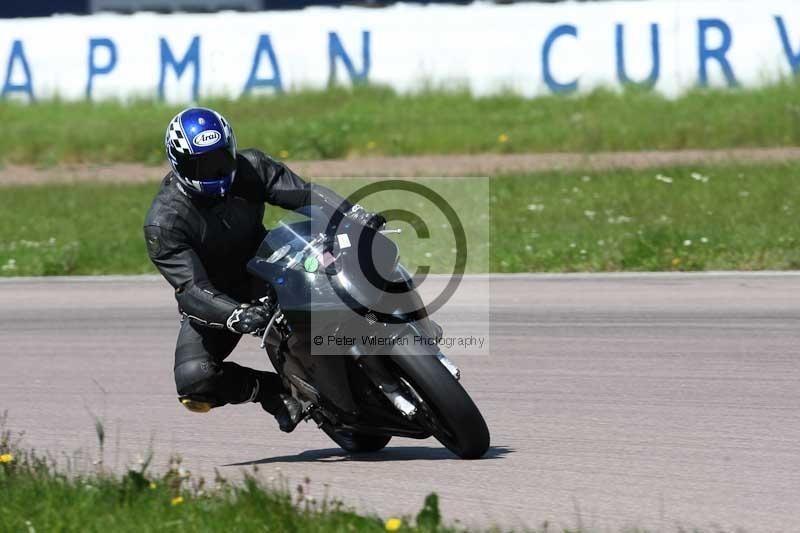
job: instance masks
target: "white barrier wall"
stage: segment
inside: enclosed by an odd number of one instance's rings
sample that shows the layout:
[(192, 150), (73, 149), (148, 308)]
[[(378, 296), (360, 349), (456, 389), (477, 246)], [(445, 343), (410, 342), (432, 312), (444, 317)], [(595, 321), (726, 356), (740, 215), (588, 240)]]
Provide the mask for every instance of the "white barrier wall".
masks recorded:
[(179, 102), (214, 95), (236, 96), (250, 92), (291, 90), (300, 87), (323, 87), (333, 79), (344, 84), (362, 81), (384, 84), (406, 91), (425, 85), (467, 85), (481, 95), (509, 88), (525, 95), (588, 90), (599, 85), (619, 86), (625, 81), (650, 84), (669, 96), (696, 85), (731, 86), (736, 84), (755, 86), (800, 72), (800, 0), (652, 0), (628, 2), (447, 6), (399, 5), (385, 9), (317, 8), (288, 12), (158, 15), (154, 14), (75, 16), (0, 21), (0, 70), (3, 97), (30, 99), (58, 95), (67, 99), (156, 96)]

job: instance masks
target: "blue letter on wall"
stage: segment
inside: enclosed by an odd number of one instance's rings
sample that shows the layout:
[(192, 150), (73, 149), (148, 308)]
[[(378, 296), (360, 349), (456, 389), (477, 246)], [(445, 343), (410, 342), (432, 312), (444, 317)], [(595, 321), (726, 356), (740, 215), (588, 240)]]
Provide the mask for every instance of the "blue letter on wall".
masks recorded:
[(782, 41), (785, 53), (793, 73), (796, 75), (800, 74), (800, 51), (796, 54), (793, 52), (788, 33), (783, 20), (782, 16), (775, 16), (775, 20), (778, 26), (781, 40)]
[(356, 70), (350, 58), (345, 51), (338, 35), (334, 32), (329, 32), (329, 85), (335, 85), (337, 80), (336, 58), (340, 58), (353, 84), (365, 84), (368, 80), (369, 72), (371, 64), (370, 41), (370, 31), (362, 31), (362, 68), (360, 72)]
[[(86, 89), (86, 98), (90, 99), (92, 95), (93, 80), (96, 75), (102, 75), (110, 73), (115, 67), (117, 62), (117, 53), (115, 44), (110, 38), (93, 38), (89, 41), (88, 64), (88, 77)], [(99, 48), (107, 48), (109, 59), (105, 65), (97, 65), (95, 59), (95, 51)]]
[[(27, 94), (30, 99), (34, 100), (31, 71), (24, 53), (23, 44), (20, 40), (14, 40), (7, 66), (5, 79), (2, 91), (2, 97), (4, 98), (9, 94), (15, 92)], [(11, 79), (14, 67), (15, 61), (19, 61), (25, 76), (25, 81), (21, 83), (12, 83)]]
[(619, 81), (623, 84), (636, 85), (647, 88), (652, 88), (658, 81), (660, 74), (660, 56), (659, 33), (659, 26), (655, 23), (651, 23), (651, 51), (653, 59), (650, 73), (646, 80), (642, 82), (635, 82), (628, 77), (626, 72), (624, 56), (624, 28), (622, 24), (616, 24), (616, 54), (617, 74)]
[[(273, 47), (272, 48), (270, 37), (266, 34), (262, 34), (259, 38), (250, 73), (244, 89), (245, 94), (250, 93), (253, 88), (260, 87), (272, 87), (277, 92), (283, 92), (280, 70)], [(272, 68), (273, 74), (273, 78), (259, 78), (257, 74), (261, 60), (261, 54), (266, 53)]]
[[(728, 86), (734, 86), (738, 84), (731, 66), (729, 62), (725, 56), (731, 46), (732, 40), (732, 35), (729, 26), (723, 21), (719, 19), (701, 19), (698, 21), (699, 43), (698, 53), (699, 63), (699, 84), (704, 87), (708, 85), (708, 77), (707, 64), (708, 60), (712, 59), (718, 62), (726, 79)], [(711, 28), (718, 29), (722, 37), (722, 44), (717, 48), (713, 49), (709, 49), (707, 45), (707, 30)]]
[(564, 35), (577, 37), (578, 33), (576, 27), (572, 25), (560, 25), (550, 32), (544, 43), (542, 51), (542, 59), (543, 77), (546, 84), (551, 91), (555, 93), (564, 93), (576, 91), (579, 85), (577, 80), (567, 83), (561, 83), (555, 80), (552, 74), (550, 63), (550, 52), (553, 45), (558, 38)]
[(200, 62), (199, 58), (200, 42), (199, 36), (194, 36), (188, 50), (182, 59), (178, 62), (174, 57), (167, 41), (162, 36), (160, 39), (160, 54), (161, 60), (160, 75), (158, 89), (159, 98), (163, 99), (167, 64), (171, 65), (178, 79), (182, 76), (190, 62), (194, 64), (194, 74), (192, 88), (192, 97), (195, 101), (198, 97), (200, 74)]

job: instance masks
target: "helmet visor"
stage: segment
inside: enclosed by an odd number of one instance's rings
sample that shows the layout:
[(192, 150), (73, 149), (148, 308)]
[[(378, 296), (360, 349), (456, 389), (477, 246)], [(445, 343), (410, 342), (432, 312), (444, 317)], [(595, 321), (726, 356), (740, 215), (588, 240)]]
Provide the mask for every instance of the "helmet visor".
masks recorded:
[(216, 181), (232, 175), (236, 168), (236, 160), (235, 153), (232, 148), (221, 148), (202, 154), (194, 155), (184, 158), (179, 159), (176, 166), (176, 170), (180, 176), (188, 180), (195, 181)]
[(213, 180), (194, 181), (190, 182), (202, 194), (206, 196), (217, 197), (223, 196), (230, 191), (233, 181), (233, 173), (219, 179)]

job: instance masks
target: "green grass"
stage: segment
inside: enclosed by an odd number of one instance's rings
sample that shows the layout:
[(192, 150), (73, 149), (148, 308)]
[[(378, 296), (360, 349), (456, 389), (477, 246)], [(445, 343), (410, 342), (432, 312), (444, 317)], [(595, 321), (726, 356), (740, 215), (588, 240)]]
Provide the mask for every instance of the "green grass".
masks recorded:
[(800, 194), (797, 177), (800, 173), (800, 163), (783, 165), (661, 169), (646, 171), (614, 171), (585, 173), (549, 174), (526, 178), (512, 178), (492, 183), (492, 270), (499, 272), (550, 271), (626, 271), (799, 269), (800, 264)]
[[(95, 532), (215, 531), (260, 532), (382, 532), (388, 529), (384, 520), (376, 516), (360, 515), (334, 500), (317, 501), (309, 495), (309, 481), (290, 492), (286, 482), (269, 484), (260, 480), (257, 470), (246, 474), (242, 483), (231, 484), (219, 476), (211, 483), (193, 478), (175, 460), (168, 471), (161, 475), (151, 474), (144, 465), (119, 477), (100, 468), (90, 472), (65, 474), (50, 460), (0, 445), (0, 504), (0, 531)], [(441, 525), (436, 494), (430, 494), (416, 517), (394, 518), (403, 521), (399, 531), (442, 532), (455, 530)]]
[[(570, 172), (502, 177), (490, 180), (448, 180), (427, 182), (439, 190), (458, 211), (468, 236), (469, 271), (480, 272), (693, 270), (740, 269), (800, 269), (800, 188), (797, 184), (800, 163), (759, 166), (728, 166), (637, 171)], [(84, 184), (48, 186), (9, 186), (0, 188), (0, 276), (28, 275), (142, 273), (154, 272), (146, 256), (141, 230), (144, 214), (158, 185), (152, 184)], [(412, 269), (417, 265), (431, 265), (434, 272), (451, 271), (453, 237), (442, 216), (425, 202), (405, 202), (400, 206), (418, 212), (431, 228), (431, 239), (419, 239), (409, 230), (399, 237), (403, 262)], [(345, 193), (368, 181), (333, 181), (322, 182)], [(364, 202), (369, 208), (382, 209), (392, 204), (392, 196), (377, 196)], [(267, 226), (287, 213), (277, 208), (267, 209)]]
[[(299, 92), (272, 97), (204, 101), (200, 103), (217, 108), (233, 122), (241, 147), (256, 146), (282, 159), (336, 158), (363, 155), (433, 154), (499, 152), (584, 151), (739, 147), (746, 146), (792, 146), (800, 143), (800, 83), (789, 81), (762, 89), (695, 90), (673, 101), (651, 92), (631, 89), (621, 93), (601, 89), (584, 96), (553, 96), (527, 99), (511, 94), (477, 98), (464, 91), (427, 91), (414, 95), (399, 95), (389, 89), (372, 87)], [(6, 101), (0, 102), (5, 138), (0, 163), (49, 164), (81, 162), (143, 162), (157, 165), (164, 162), (162, 139), (166, 123), (180, 107), (151, 101), (136, 101), (129, 104), (45, 101), (29, 105)]]

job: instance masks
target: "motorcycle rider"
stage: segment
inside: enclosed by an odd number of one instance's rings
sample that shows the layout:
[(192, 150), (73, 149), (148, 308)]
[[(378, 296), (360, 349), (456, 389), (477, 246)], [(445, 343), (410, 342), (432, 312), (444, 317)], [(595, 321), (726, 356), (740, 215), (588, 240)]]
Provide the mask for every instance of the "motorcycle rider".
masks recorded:
[(282, 431), (291, 432), (302, 418), (301, 405), (284, 390), (281, 378), (273, 372), (257, 371), (226, 360), (244, 334), (259, 334), (267, 325), (272, 312), (258, 300), (267, 293), (263, 283), (248, 274), (246, 266), (267, 233), (262, 223), (266, 203), (292, 210), (308, 205), (325, 205), (345, 212), (345, 216), (377, 229), (385, 223), (385, 219), (345, 200), (328, 188), (305, 182), (285, 165), (254, 149), (237, 150), (232, 126), (218, 113), (206, 108), (192, 107), (181, 112), (170, 121), (165, 134), (165, 150), (172, 169), (165, 177), (145, 218), (144, 233), (150, 259), (173, 288), (182, 318), (175, 351), (174, 374), (179, 401), (192, 411), (203, 412), (222, 405), (255, 402), (275, 416)]

